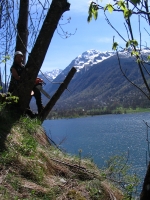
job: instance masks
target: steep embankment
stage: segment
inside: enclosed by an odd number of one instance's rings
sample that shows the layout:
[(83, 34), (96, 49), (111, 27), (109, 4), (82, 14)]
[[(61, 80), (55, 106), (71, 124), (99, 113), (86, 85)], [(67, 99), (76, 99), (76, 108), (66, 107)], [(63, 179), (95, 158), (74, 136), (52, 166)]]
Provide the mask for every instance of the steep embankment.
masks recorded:
[(77, 200), (100, 199), (104, 200), (115, 199), (122, 200), (122, 194), (116, 189), (112, 189), (101, 176), (100, 170), (93, 163), (86, 159), (82, 160), (78, 158), (70, 156), (62, 152), (57, 148), (53, 147), (49, 142), (45, 133), (37, 119), (32, 120), (27, 117), (17, 118), (14, 114), (10, 115), (7, 113), (0, 112), (0, 138), (1, 136), (0, 144), (1, 148), (0, 157), (0, 199), (3, 200), (25, 199), (32, 200), (40, 199), (55, 200), (63, 200), (72, 199)]

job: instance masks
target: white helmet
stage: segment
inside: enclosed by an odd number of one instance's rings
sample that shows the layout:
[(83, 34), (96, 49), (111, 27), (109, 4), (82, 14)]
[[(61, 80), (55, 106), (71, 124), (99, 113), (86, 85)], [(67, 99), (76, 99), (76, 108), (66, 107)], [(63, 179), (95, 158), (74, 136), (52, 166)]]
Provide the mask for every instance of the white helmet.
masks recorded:
[(18, 55), (22, 55), (23, 57), (23, 53), (20, 51), (16, 51), (14, 55), (14, 56)]

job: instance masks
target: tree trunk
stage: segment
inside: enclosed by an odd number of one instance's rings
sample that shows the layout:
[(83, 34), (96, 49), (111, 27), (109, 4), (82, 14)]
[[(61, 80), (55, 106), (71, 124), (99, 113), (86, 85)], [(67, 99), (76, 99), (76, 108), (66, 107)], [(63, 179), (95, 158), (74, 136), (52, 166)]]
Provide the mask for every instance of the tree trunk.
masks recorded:
[(150, 198), (150, 161), (147, 168), (147, 170), (146, 175), (144, 180), (143, 187), (140, 197), (140, 200), (149, 200)]
[(20, 79), (20, 83), (13, 93), (13, 95), (15, 95), (19, 97), (19, 105), (22, 112), (24, 112), (28, 105), (30, 100), (30, 94), (34, 85), (35, 80), (38, 74), (43, 62), (50, 43), (59, 21), (62, 15), (65, 11), (69, 10), (70, 6), (70, 4), (66, 1), (68, 0), (53, 0), (49, 9), (46, 17), (35, 44), (28, 59), (25, 69), (22, 74)]
[(24, 64), (26, 61), (26, 51), (28, 40), (28, 14), (29, 4), (29, 0), (20, 0), (19, 16), (18, 20), (17, 29), (18, 32), (17, 33), (16, 46), (15, 51), (21, 51), (23, 53), (24, 57)]
[(52, 109), (56, 102), (60, 97), (62, 93), (63, 93), (66, 88), (67, 90), (68, 85), (73, 77), (76, 71), (76, 68), (73, 67), (70, 71), (66, 77), (64, 81), (60, 86), (51, 99), (47, 104), (42, 112), (41, 112), (40, 116), (42, 123), (45, 120), (49, 113)]

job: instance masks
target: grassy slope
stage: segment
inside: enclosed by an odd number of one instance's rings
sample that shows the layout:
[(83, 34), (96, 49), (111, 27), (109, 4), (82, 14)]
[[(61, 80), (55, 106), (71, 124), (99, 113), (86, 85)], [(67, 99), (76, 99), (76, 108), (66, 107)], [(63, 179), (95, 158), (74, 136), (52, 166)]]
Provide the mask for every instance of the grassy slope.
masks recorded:
[(0, 200), (15, 200), (19, 199), (34, 200), (38, 199), (51, 200), (65, 200), (69, 199), (80, 200), (86, 200), (91, 199), (95, 200), (100, 199), (104, 200), (111, 199), (115, 196), (117, 200), (122, 200), (122, 194), (116, 189), (110, 187), (106, 180), (101, 178), (100, 170), (93, 163), (86, 159), (82, 160), (76, 157), (70, 156), (51, 146), (37, 118), (32, 120), (27, 117), (17, 118), (17, 115), (1, 111), (0, 114), (0, 138), (1, 136), (0, 145), (1, 149), (0, 156)]

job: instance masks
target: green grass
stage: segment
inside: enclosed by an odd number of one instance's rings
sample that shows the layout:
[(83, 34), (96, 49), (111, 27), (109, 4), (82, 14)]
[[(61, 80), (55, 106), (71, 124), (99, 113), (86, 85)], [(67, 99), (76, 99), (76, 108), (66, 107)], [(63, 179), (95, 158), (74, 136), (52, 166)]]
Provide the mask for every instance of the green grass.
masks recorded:
[(24, 133), (22, 140), (21, 139), (21, 144), (18, 149), (18, 150), (22, 155), (27, 156), (31, 156), (31, 157), (35, 155), (33, 154), (35, 154), (38, 143), (37, 142), (30, 134), (26, 133), (25, 135)]
[(103, 200), (104, 198), (104, 194), (103, 189), (101, 185), (101, 181), (99, 180), (93, 180), (87, 183), (87, 190), (89, 191), (91, 198), (91, 199), (96, 200)]
[[(31, 119), (27, 116), (23, 116), (19, 118), (14, 118), (10, 110), (10, 116), (8, 112), (4, 113), (4, 118), (0, 111), (0, 127), (4, 127), (3, 131), (4, 135), (2, 134), (3, 139), (2, 144), (4, 144), (6, 148), (2, 149), (0, 153), (0, 169), (4, 171), (5, 176), (3, 177), (2, 184), (0, 188), (0, 198), (6, 200), (11, 199), (16, 200), (20, 199), (33, 200), (47, 200), (49, 199), (54, 200), (64, 195), (71, 199), (78, 200), (85, 200), (83, 193), (89, 196), (90, 195), (92, 200), (104, 199), (106, 191), (103, 191), (99, 178), (101, 178), (99, 169), (97, 168), (95, 164), (88, 159), (82, 159), (82, 151), (80, 148), (78, 156), (72, 156), (64, 153), (50, 145), (47, 141), (44, 133), (41, 129), (40, 125), (40, 121), (37, 119)], [(60, 179), (62, 178), (66, 180), (67, 184), (60, 183)], [(87, 172), (79, 169), (79, 165), (82, 169), (87, 168)], [(94, 178), (93, 173), (97, 174), (98, 179)], [(6, 124), (2, 124), (1, 122), (8, 122), (8, 127)], [(83, 186), (82, 191), (79, 190), (80, 186)], [(43, 145), (43, 137), (45, 139)], [(69, 165), (64, 164), (69, 162)], [(62, 184), (64, 189), (62, 191)], [(92, 173), (88, 173), (89, 170)], [(31, 187), (33, 184), (35, 187)], [(72, 167), (74, 164), (75, 168)]]

